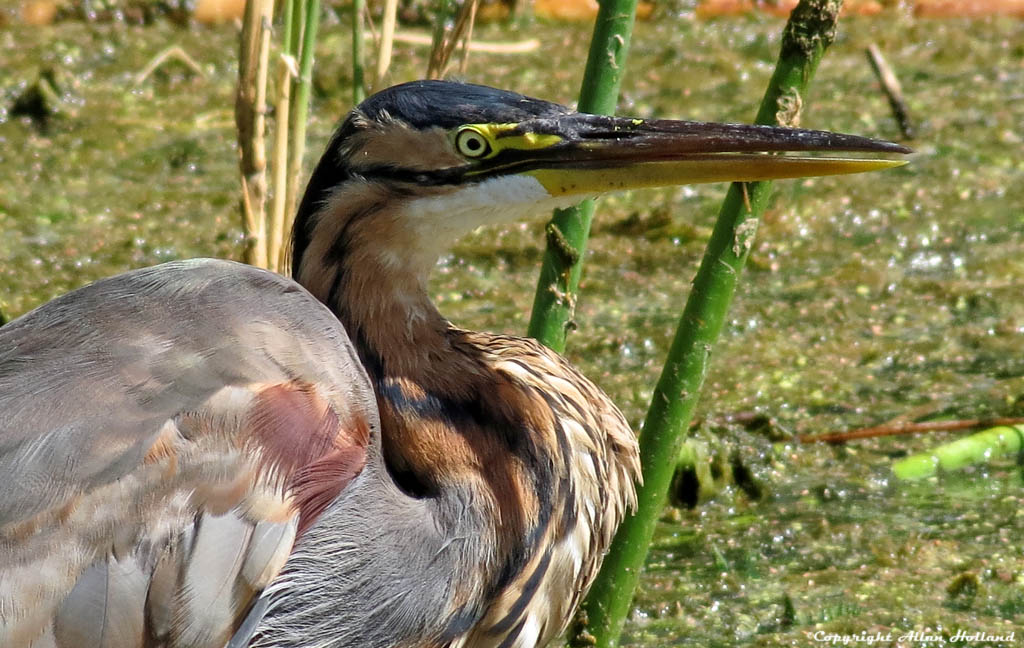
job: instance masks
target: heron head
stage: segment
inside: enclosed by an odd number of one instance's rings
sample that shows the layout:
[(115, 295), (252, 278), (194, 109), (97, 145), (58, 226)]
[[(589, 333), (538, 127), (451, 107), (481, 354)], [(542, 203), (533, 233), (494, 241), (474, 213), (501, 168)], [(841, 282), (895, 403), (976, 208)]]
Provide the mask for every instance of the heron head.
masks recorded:
[[(377, 236), (398, 239), (407, 260), (428, 268), (453, 240), (480, 225), (518, 220), (600, 194), (626, 189), (724, 181), (751, 181), (864, 172), (899, 166), (904, 161), (850, 156), (844, 154), (908, 153), (903, 145), (857, 136), (791, 128), (602, 116), (580, 113), (560, 105), (485, 86), (441, 81), (415, 81), (387, 89), (362, 102), (342, 123), (313, 175), (299, 211), (294, 238), (295, 272), (319, 222), (341, 211), (351, 217), (372, 213)], [(788, 154), (812, 152), (831, 154), (824, 157)]]

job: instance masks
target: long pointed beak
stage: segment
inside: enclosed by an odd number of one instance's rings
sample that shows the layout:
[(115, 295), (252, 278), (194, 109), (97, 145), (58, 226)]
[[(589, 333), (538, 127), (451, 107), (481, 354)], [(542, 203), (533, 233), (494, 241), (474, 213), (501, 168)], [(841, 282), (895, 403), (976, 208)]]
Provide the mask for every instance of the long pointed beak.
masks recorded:
[[(835, 153), (905, 154), (913, 151), (899, 144), (851, 135), (819, 131), (764, 126), (667, 120), (645, 120), (577, 114), (522, 123), (496, 136), (499, 146), (503, 137), (527, 138), (535, 144), (522, 148), (512, 143), (494, 158), (494, 165), (505, 172), (519, 171), (536, 177), (553, 196), (590, 195), (624, 189), (726, 181), (753, 181), (857, 173), (901, 166), (906, 161), (857, 157), (836, 157)], [(781, 155), (796, 152), (823, 152), (832, 156), (817, 157)]]

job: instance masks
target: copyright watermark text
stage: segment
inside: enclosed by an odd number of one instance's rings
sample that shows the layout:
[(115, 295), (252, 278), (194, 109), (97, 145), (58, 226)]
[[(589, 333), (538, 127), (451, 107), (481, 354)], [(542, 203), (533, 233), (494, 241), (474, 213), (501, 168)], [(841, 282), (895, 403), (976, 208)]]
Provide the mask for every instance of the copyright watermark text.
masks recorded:
[(968, 644), (976, 642), (989, 642), (1012, 643), (1015, 639), (1015, 632), (997, 633), (991, 633), (982, 631), (974, 632), (968, 632), (961, 630), (950, 636), (931, 631), (921, 631), (897, 632), (892, 630), (884, 632), (879, 631), (871, 632), (863, 631), (859, 633), (845, 634), (817, 631), (812, 634), (811, 638), (816, 642), (831, 645), (866, 645), (914, 642), (923, 642), (939, 644)]

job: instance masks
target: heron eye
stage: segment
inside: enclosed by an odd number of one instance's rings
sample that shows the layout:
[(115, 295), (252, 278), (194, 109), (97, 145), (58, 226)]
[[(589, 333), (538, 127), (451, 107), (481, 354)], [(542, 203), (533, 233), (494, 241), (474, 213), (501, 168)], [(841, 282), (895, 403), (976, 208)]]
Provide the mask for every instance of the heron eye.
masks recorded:
[(455, 141), (455, 145), (458, 152), (463, 155), (470, 158), (480, 158), (486, 156), (491, 150), (488, 140), (481, 134), (475, 130), (467, 128), (457, 133)]

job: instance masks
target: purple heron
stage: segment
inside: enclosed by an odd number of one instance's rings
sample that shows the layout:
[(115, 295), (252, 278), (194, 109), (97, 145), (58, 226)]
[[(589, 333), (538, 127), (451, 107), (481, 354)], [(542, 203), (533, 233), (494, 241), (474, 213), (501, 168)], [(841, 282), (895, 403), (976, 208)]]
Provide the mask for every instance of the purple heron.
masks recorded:
[(593, 195), (624, 188), (849, 173), (896, 166), (887, 160), (766, 155), (800, 150), (906, 153), (899, 145), (853, 136), (807, 130), (594, 116), (503, 90), (424, 80), (393, 87), (366, 100), (342, 121), (314, 172), (298, 211), (292, 241), (293, 279), (228, 261), (187, 260), (129, 272), (73, 291), (0, 328), (0, 646), (41, 648), (402, 647), (524, 648), (545, 645), (562, 631), (593, 578), (617, 525), (635, 503), (634, 485), (640, 476), (636, 440), (622, 414), (601, 390), (556, 354), (530, 339), (461, 330), (443, 318), (427, 296), (426, 279), (446, 245), (478, 226), (524, 219)]

